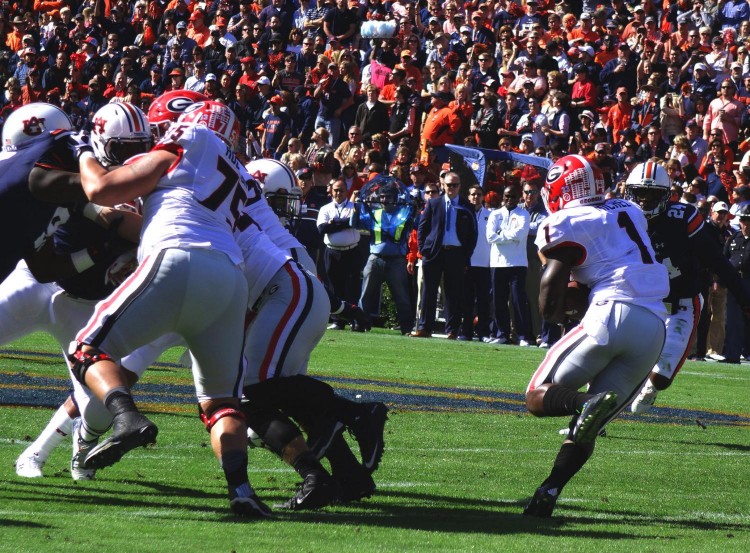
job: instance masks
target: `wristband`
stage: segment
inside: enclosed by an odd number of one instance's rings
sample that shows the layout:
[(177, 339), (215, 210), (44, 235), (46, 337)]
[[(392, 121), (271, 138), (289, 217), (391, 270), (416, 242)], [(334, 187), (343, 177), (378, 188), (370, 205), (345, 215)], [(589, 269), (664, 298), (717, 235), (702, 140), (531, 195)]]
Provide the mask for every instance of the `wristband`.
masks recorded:
[(99, 215), (104, 209), (103, 207), (93, 203), (89, 202), (83, 208), (82, 212), (83, 216), (92, 221), (97, 221)]
[(90, 268), (94, 266), (94, 262), (89, 253), (87, 249), (83, 249), (72, 253), (70, 256), (72, 263), (78, 273), (81, 273)]

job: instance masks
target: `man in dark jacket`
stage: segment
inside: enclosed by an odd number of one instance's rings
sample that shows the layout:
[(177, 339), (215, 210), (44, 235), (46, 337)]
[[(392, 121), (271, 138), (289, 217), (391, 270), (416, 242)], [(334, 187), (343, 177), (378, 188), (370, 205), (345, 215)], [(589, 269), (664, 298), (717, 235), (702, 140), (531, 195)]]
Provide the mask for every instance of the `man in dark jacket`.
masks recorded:
[(420, 301), (420, 317), (414, 337), (431, 337), (435, 318), (438, 286), (442, 275), (444, 283), (446, 332), (449, 339), (457, 339), (462, 317), (463, 279), (477, 240), (477, 226), (472, 205), (464, 198), (459, 195), (460, 179), (458, 174), (451, 171), (444, 176), (443, 182), (444, 196), (432, 199), (427, 204), (420, 220), (418, 231), (419, 251), (422, 257), (424, 279)]

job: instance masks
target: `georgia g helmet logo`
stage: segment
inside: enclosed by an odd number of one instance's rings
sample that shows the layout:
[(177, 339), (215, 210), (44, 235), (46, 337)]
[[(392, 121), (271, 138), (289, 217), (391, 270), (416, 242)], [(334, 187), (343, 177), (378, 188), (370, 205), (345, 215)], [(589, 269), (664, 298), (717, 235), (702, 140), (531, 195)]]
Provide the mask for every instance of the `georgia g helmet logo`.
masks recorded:
[(167, 102), (166, 106), (169, 111), (176, 113), (181, 113), (185, 111), (192, 105), (196, 102), (186, 97), (176, 97)]
[(23, 121), (23, 133), (30, 136), (36, 136), (41, 135), (44, 129), (45, 118), (32, 117), (29, 119)]
[(549, 171), (546, 178), (547, 182), (551, 183), (556, 181), (560, 177), (564, 170), (563, 166), (558, 165), (554, 165)]

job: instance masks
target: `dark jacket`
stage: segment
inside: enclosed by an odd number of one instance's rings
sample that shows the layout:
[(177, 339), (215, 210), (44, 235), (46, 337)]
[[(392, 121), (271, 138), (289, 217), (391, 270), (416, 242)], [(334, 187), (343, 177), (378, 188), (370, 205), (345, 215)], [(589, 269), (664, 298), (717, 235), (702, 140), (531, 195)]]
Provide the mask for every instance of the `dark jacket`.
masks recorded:
[[(444, 197), (440, 196), (429, 201), (426, 205), (419, 224), (418, 233), (419, 252), (423, 255), (423, 262), (428, 263), (436, 259), (441, 252), (445, 225), (445, 217), (446, 207)], [(473, 206), (465, 199), (459, 196), (456, 212), (456, 232), (465, 256), (467, 267), (470, 263), (470, 259), (477, 241), (477, 229)]]

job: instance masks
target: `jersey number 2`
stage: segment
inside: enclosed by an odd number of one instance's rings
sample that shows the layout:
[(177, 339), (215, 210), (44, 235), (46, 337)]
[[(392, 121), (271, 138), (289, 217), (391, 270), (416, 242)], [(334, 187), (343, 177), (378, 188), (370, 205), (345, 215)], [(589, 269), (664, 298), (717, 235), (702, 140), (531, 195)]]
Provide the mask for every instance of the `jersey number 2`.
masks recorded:
[(636, 245), (639, 249), (642, 261), (645, 264), (651, 264), (654, 262), (649, 252), (631, 218), (626, 212), (622, 211), (618, 214), (618, 224), (620, 228), (624, 228), (629, 237)]

